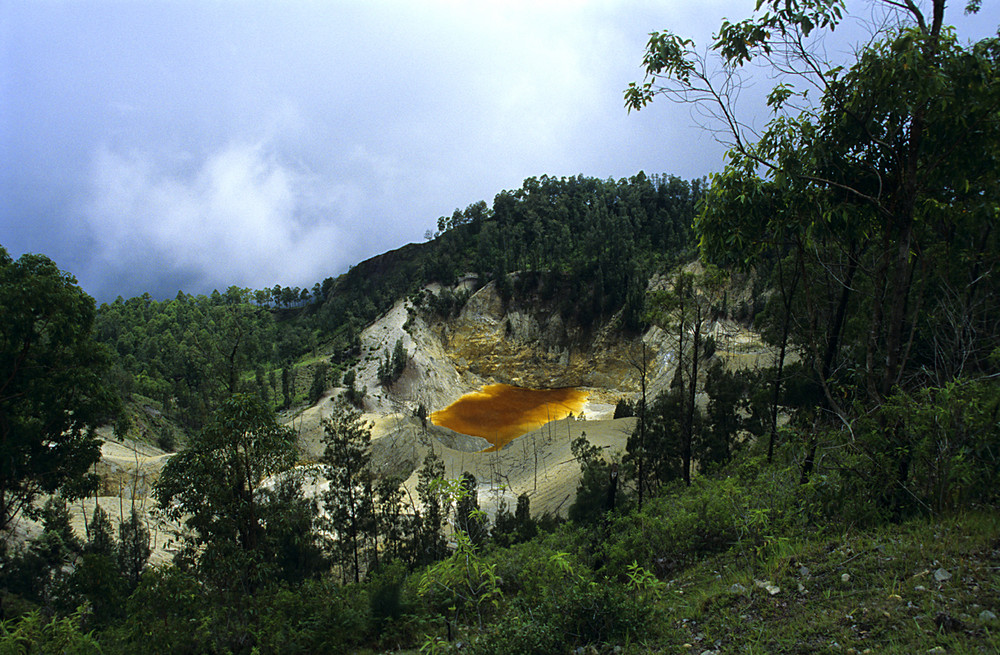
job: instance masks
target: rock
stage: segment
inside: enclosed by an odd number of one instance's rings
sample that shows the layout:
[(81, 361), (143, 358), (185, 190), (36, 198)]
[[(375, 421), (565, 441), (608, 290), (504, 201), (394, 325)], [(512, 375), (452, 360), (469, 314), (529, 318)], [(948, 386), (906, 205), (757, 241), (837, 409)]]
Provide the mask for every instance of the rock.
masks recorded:
[(843, 573), (841, 577), (841, 581), (844, 583), (848, 583), (849, 582), (851, 577), (849, 573)]
[(936, 646), (926, 651), (929, 655), (943, 654), (947, 652), (945, 648), (941, 646)]
[(729, 589), (731, 593), (745, 593), (747, 588), (738, 583), (734, 583)]
[(810, 570), (809, 568), (805, 566), (801, 566), (799, 570), (800, 575), (803, 577), (809, 577), (810, 575)]
[(926, 591), (926, 587), (922, 585), (918, 585), (914, 587), (914, 591), (921, 592)]
[(780, 587), (776, 585), (769, 581), (755, 580), (755, 584), (760, 588), (766, 589), (771, 596), (778, 594), (781, 590)]
[(992, 611), (984, 610), (979, 613), (979, 620), (986, 622), (994, 621), (998, 618)]
[(952, 578), (952, 574), (946, 570), (942, 568), (938, 568), (934, 573), (935, 580), (939, 582), (944, 582)]

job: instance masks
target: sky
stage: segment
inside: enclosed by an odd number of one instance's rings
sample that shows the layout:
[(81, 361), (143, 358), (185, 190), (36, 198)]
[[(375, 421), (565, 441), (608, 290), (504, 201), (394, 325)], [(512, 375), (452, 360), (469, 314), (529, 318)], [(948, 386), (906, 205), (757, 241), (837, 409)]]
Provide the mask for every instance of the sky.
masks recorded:
[[(725, 150), (688, 107), (660, 100), (639, 113), (625, 111), (622, 93), (630, 81), (642, 81), (641, 57), (650, 30), (668, 29), (706, 46), (724, 16), (734, 21), (750, 15), (754, 1), (602, 0), (289, 0), (282, 2), (226, 0), (6, 0), (0, 3), (0, 243), (14, 258), (27, 251), (48, 255), (100, 302), (149, 292), (157, 299), (230, 287), (310, 286), (374, 255), (422, 239), (442, 215), (519, 186), (526, 177), (582, 175), (618, 179), (642, 171), (697, 178), (721, 169)], [(971, 23), (954, 7), (948, 21), (972, 25), (958, 33), (976, 39), (996, 32), (998, 9), (990, 1)], [(766, 79), (744, 94), (757, 106), (771, 84)]]

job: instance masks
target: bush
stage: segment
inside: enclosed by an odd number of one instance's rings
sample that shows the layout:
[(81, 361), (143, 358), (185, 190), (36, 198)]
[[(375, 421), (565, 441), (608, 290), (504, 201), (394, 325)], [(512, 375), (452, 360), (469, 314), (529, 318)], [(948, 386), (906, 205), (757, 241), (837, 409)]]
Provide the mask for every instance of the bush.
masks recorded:
[(672, 574), (704, 555), (721, 552), (737, 547), (746, 555), (755, 557), (776, 540), (776, 535), (788, 536), (816, 518), (813, 509), (814, 488), (797, 484), (796, 470), (768, 468), (756, 459), (748, 459), (739, 467), (730, 467), (725, 477), (696, 477), (689, 488), (678, 482), (644, 506), (642, 510), (616, 519), (610, 531), (613, 537), (602, 542), (600, 558), (604, 563), (603, 573), (609, 577), (624, 578), (629, 565), (635, 562), (662, 577)]
[(469, 644), (468, 651), (471, 655), (507, 655), (514, 653), (525, 655), (546, 655), (566, 651), (563, 636), (559, 629), (549, 623), (542, 623), (533, 619), (527, 620), (516, 614), (511, 616), (504, 617), (489, 626), (487, 630)]
[(895, 517), (921, 513), (940, 513), (996, 500), (1000, 477), (1000, 423), (996, 420), (1000, 409), (1000, 386), (988, 381), (957, 380), (940, 387), (930, 387), (911, 393), (901, 391), (888, 398), (878, 410), (859, 423), (848, 470), (856, 471), (856, 479), (846, 480), (854, 494), (851, 502), (858, 504), (874, 504)]
[(369, 597), (364, 588), (356, 586), (341, 587), (328, 580), (320, 581), (308, 580), (300, 586), (290, 588), (277, 587), (257, 596), (250, 625), (255, 653), (305, 654), (346, 652), (368, 641), (373, 634)]
[(15, 621), (0, 622), (0, 655), (86, 655), (100, 655), (103, 651), (90, 634), (83, 633), (80, 626), (81, 620), (79, 614), (58, 618), (49, 618), (37, 610)]

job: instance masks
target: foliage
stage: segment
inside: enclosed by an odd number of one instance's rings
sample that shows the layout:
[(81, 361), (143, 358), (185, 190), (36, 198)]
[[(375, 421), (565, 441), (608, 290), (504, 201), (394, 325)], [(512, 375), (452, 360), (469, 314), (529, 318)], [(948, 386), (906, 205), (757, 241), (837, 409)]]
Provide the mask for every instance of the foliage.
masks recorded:
[(115, 554), (116, 544), (110, 519), (105, 511), (98, 505), (95, 509), (87, 526), (88, 538), (84, 549), (84, 553), (92, 553), (111, 557)]
[(126, 300), (119, 298), (109, 304), (103, 304), (97, 314), (96, 331), (99, 340), (115, 350), (122, 374), (131, 378), (128, 391), (158, 401), (167, 412), (188, 428), (199, 429), (206, 423), (213, 408), (233, 393), (254, 391), (264, 395), (264, 372), (252, 383), (246, 376), (262, 365), (273, 367), (303, 352), (308, 341), (301, 326), (276, 321), (273, 313), (255, 301), (253, 292), (233, 286), (222, 293), (194, 296), (180, 292), (173, 300), (156, 301), (147, 294)]
[[(899, 392), (888, 398), (879, 411), (859, 423), (856, 443), (844, 463), (858, 470), (863, 486), (855, 490), (856, 502), (865, 502), (892, 508), (903, 513), (946, 512), (973, 505), (995, 501), (997, 484), (1000, 479), (1000, 453), (997, 448), (1000, 436), (1000, 388), (993, 382), (958, 379), (942, 387), (926, 387), (914, 393)], [(903, 474), (898, 470), (901, 465), (909, 469)]]
[[(945, 389), (951, 384), (998, 374), (990, 355), (1000, 344), (995, 270), (1000, 254), (995, 221), (1000, 192), (996, 164), (1000, 151), (1000, 125), (996, 122), (1000, 45), (995, 37), (964, 45), (944, 22), (945, 4), (875, 2), (876, 17), (884, 9), (885, 27), (847, 63), (828, 62), (809, 35), (841, 23), (843, 3), (823, 0), (763, 1), (752, 18), (723, 25), (711, 50), (719, 66), (698, 54), (693, 43), (668, 33), (653, 33), (644, 60), (648, 81), (626, 91), (627, 105), (638, 110), (658, 95), (699, 103), (720, 117), (733, 145), (726, 168), (716, 176), (695, 224), (705, 260), (755, 270), (766, 276), (779, 296), (764, 331), (780, 347), (780, 357), (772, 378), (770, 457), (775, 439), (786, 348), (793, 348), (819, 394), (819, 406), (800, 412), (802, 481), (816, 474), (830, 475), (896, 517), (914, 501), (912, 490), (926, 483), (913, 475), (938, 473), (912, 464), (911, 443), (922, 441), (898, 407), (921, 395), (923, 386)], [(739, 86), (742, 67), (751, 62), (766, 66), (782, 77), (768, 100), (775, 114), (759, 136), (750, 138), (724, 89)], [(821, 442), (852, 455), (822, 470)], [(887, 448), (864, 435), (886, 435)], [(947, 504), (940, 496), (927, 504), (929, 508)], [(802, 81), (820, 93), (809, 98)]]
[(329, 489), (323, 497), (329, 528), (336, 536), (333, 546), (333, 559), (342, 570), (344, 579), (360, 582), (363, 571), (367, 568), (369, 555), (375, 555), (375, 536), (376, 522), (373, 491), (374, 480), (370, 465), (371, 426), (363, 421), (359, 412), (341, 403), (323, 423), (325, 451), (323, 457), (325, 477), (329, 480)]
[(502, 593), (496, 571), (496, 564), (485, 562), (468, 536), (459, 530), (456, 534), (456, 549), (450, 557), (429, 567), (420, 580), (419, 594), (434, 612), (443, 614), (447, 621), (455, 620), (460, 622), (473, 623), (482, 628), (486, 618), (499, 609), (502, 598)]
[(391, 356), (387, 353), (379, 365), (377, 375), (380, 382), (383, 386), (390, 386), (401, 376), (407, 364), (408, 356), (403, 345), (402, 339), (397, 339)]
[(49, 617), (38, 610), (15, 621), (0, 622), (0, 655), (101, 655), (102, 649), (96, 640), (89, 633), (84, 633), (80, 626), (81, 618), (79, 614), (58, 618)]
[(440, 481), (444, 480), (445, 467), (443, 462), (431, 449), (426, 456), (418, 473), (417, 491), (422, 511), (420, 515), (420, 526), (417, 549), (417, 562), (423, 564), (431, 563), (444, 558), (447, 550), (444, 532), (444, 527), (451, 510), (451, 501), (444, 492)]
[(322, 362), (315, 367), (312, 383), (309, 392), (309, 400), (310, 404), (315, 404), (326, 391), (328, 384), (330, 372), (330, 366), (326, 362)]
[[(728, 276), (726, 272), (709, 264), (705, 270), (697, 274), (687, 271), (678, 271), (667, 288), (654, 292), (651, 299), (652, 320), (673, 335), (675, 351), (675, 375), (670, 387), (679, 395), (673, 399), (665, 398), (663, 402), (680, 401), (681, 411), (666, 420), (677, 420), (676, 441), (680, 458), (680, 470), (685, 484), (690, 484), (693, 460), (695, 456), (695, 436), (699, 431), (700, 411), (696, 401), (700, 363), (710, 355), (707, 349), (710, 344), (705, 331), (713, 315), (715, 305), (723, 294)], [(637, 452), (641, 456), (645, 454), (645, 448), (640, 446)], [(641, 484), (645, 482), (643, 474)]]
[(68, 499), (87, 494), (96, 483), (96, 478), (87, 472), (98, 459), (100, 442), (93, 431), (99, 423), (110, 419), (119, 407), (105, 378), (112, 366), (108, 351), (94, 340), (94, 301), (77, 286), (75, 278), (59, 270), (52, 261), (41, 255), (25, 254), (15, 261), (0, 246), (0, 532), (5, 532), (11, 521), (22, 511), (32, 512), (32, 503), (39, 495), (59, 492)]
[(463, 532), (474, 547), (480, 548), (485, 544), (488, 533), (486, 514), (480, 509), (476, 477), (472, 473), (464, 472), (460, 480), (460, 488), (455, 501), (455, 524), (456, 530)]
[(128, 653), (139, 649), (152, 655), (180, 653), (199, 653), (208, 652), (212, 643), (211, 608), (204, 585), (192, 574), (173, 565), (161, 568), (152, 568), (142, 578), (140, 583), (127, 602), (125, 620), (116, 624), (102, 634), (101, 641), (108, 653)]
[(5, 561), (0, 576), (4, 588), (28, 600), (41, 605), (51, 611), (66, 595), (66, 584), (71, 566), (83, 551), (84, 545), (73, 531), (68, 506), (63, 498), (56, 496), (48, 499), (41, 510), (43, 529), (41, 534), (11, 556), (5, 553)]
[(590, 444), (583, 432), (571, 445), (572, 453), (580, 464), (582, 474), (577, 486), (575, 499), (568, 511), (569, 520), (582, 523), (593, 523), (615, 509), (617, 502), (618, 468), (617, 462), (606, 462), (599, 448)]
[(137, 510), (133, 507), (128, 518), (119, 524), (119, 538), (116, 550), (118, 565), (123, 576), (127, 589), (134, 590), (138, 584), (141, 575), (151, 554), (150, 535), (148, 528)]
[(635, 407), (626, 398), (622, 398), (617, 401), (613, 416), (614, 419), (627, 418), (635, 416)]
[[(628, 467), (629, 476), (635, 480), (637, 489), (641, 484), (644, 494), (655, 494), (661, 486), (680, 478), (682, 474), (682, 421), (684, 414), (684, 401), (680, 389), (674, 388), (660, 393), (643, 413), (626, 443), (626, 454), (622, 462)], [(694, 420), (700, 424), (700, 412), (696, 412)]]
[(265, 480), (290, 468), (295, 462), (296, 453), (292, 431), (278, 425), (273, 414), (255, 395), (237, 394), (220, 405), (205, 428), (192, 440), (187, 449), (171, 458), (164, 468), (154, 490), (157, 501), (169, 516), (181, 518), (193, 532), (192, 545), (201, 548), (198, 557), (200, 569), (214, 584), (252, 589), (260, 583), (270, 556), (266, 551), (269, 514), (278, 516), (283, 509), (259, 495)]

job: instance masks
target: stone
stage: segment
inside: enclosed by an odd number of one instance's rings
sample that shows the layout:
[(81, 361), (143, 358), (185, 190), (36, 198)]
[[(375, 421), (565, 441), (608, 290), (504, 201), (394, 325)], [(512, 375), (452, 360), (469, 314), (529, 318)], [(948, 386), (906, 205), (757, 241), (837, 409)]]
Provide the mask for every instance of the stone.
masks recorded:
[(944, 582), (952, 578), (952, 574), (946, 570), (942, 568), (938, 568), (934, 573), (935, 580), (939, 582)]

